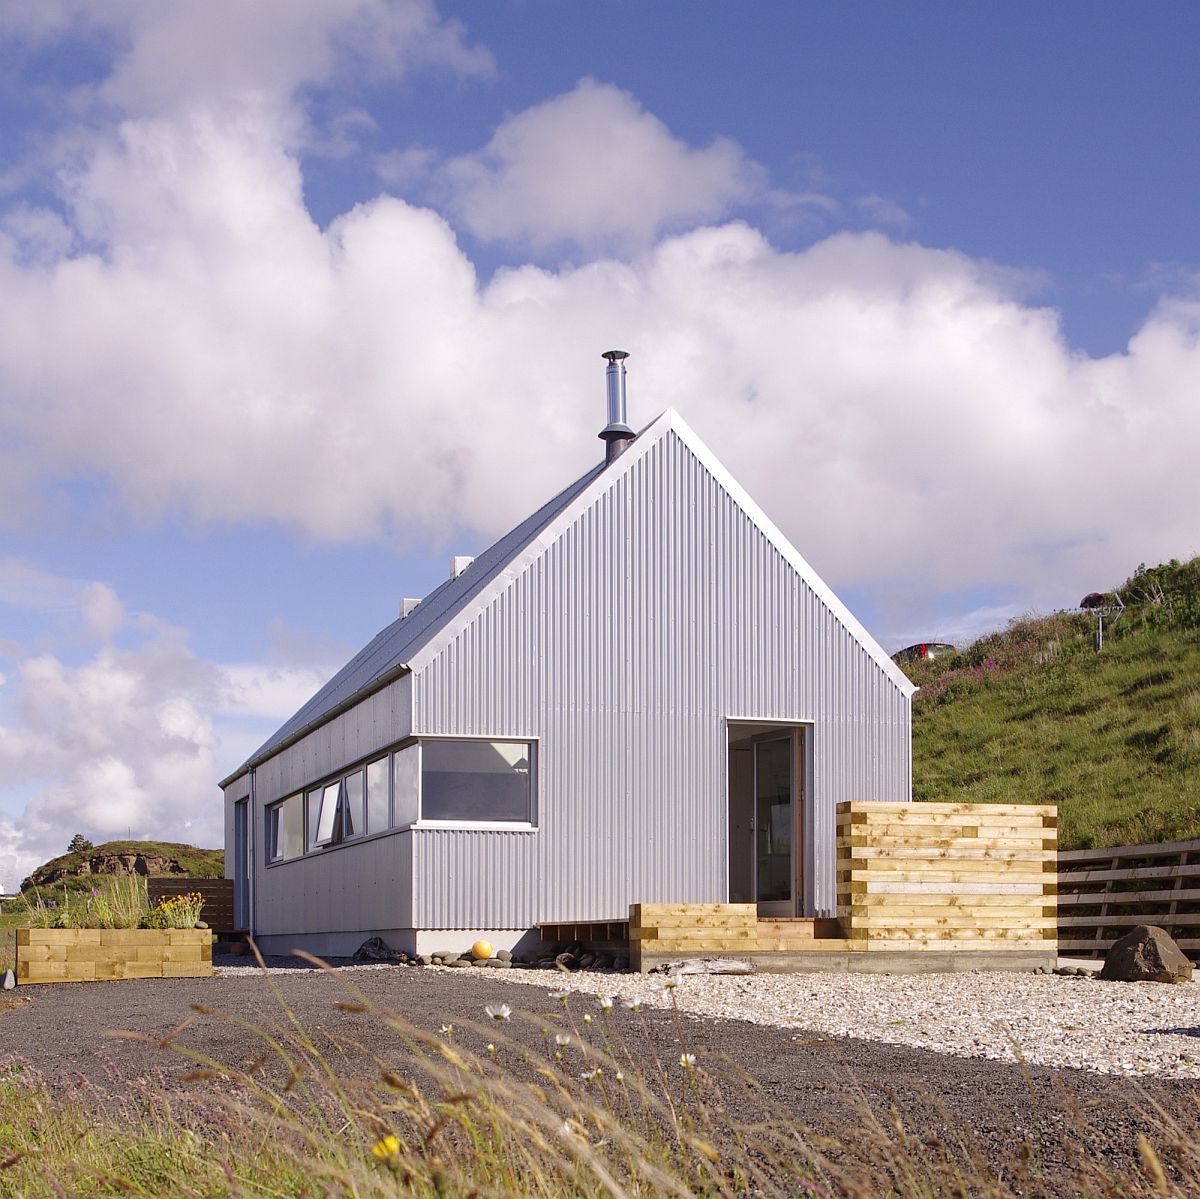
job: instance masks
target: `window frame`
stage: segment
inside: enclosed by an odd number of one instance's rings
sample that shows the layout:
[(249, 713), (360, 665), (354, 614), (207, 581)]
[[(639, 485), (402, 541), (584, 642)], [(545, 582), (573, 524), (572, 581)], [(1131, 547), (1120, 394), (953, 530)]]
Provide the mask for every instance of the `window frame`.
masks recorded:
[(418, 820), (411, 826), (418, 829), (505, 831), (529, 832), (538, 830), (539, 802), (540, 747), (539, 738), (506, 736), (428, 736), (415, 738), (418, 745), (435, 742), (519, 744), (527, 748), (529, 761), (528, 808), (527, 818), (523, 820), (489, 820), (454, 818), (449, 819), (426, 817), (425, 812), (425, 756), (421, 754), (418, 773)]

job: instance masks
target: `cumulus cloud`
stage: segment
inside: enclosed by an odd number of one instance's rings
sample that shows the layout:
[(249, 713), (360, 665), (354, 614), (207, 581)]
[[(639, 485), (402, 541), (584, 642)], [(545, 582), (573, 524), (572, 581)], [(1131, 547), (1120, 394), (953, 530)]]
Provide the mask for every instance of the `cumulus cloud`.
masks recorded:
[(95, 98), (131, 114), (156, 114), (194, 104), (221, 104), (248, 93), (286, 105), (301, 88), (319, 86), (347, 72), (380, 80), (396, 78), (417, 67), (434, 66), (460, 74), (489, 74), (495, 66), (486, 48), (468, 45), (462, 23), (440, 17), (432, 0), (260, 0), (250, 5), (237, 0), (177, 0), (165, 5), (138, 0), (113, 0), (100, 6), (87, 0), (41, 0), (35, 5), (9, 5), (0, 14), (0, 29), (13, 38), (40, 45), (67, 37), (103, 39), (113, 60), (112, 69), (91, 88)]
[[(484, 150), (450, 159), (435, 171), (435, 187), (460, 225), (481, 240), (519, 244), (541, 250), (565, 245), (625, 250), (649, 244), (660, 231), (720, 218), (734, 206), (760, 197), (766, 189), (766, 172), (728, 138), (717, 137), (708, 147), (694, 148), (674, 136), (659, 119), (642, 108), (632, 94), (586, 77), (571, 91), (512, 115), (502, 122)], [(407, 153), (391, 161), (391, 170), (410, 171), (420, 162)]]
[(676, 405), (818, 567), (840, 586), (871, 583), (912, 598), (1005, 580), (1032, 604), (1110, 583), (1138, 561), (1194, 551), (1198, 486), (1189, 456), (1200, 423), (1198, 313), (1181, 298), (1160, 304), (1122, 353), (1094, 360), (1065, 345), (1056, 314), (1025, 299), (1020, 277), (966, 256), (866, 233), (834, 235), (799, 253), (782, 252), (741, 222), (690, 230), (627, 262), (602, 258), (573, 269), (503, 269), (483, 286), (443, 216), (387, 196), (355, 208), (322, 230), (305, 212), (299, 163), (246, 109), (235, 118), (210, 112), (127, 121), (65, 185), (71, 225), (100, 249), (44, 263), (9, 245), (0, 266), (10, 317), (0, 329), (0, 426), (39, 480), (98, 474), (143, 519), (181, 511), (208, 522), (267, 521), (330, 541), (443, 537), (464, 528), (479, 539), (501, 532), (599, 454), (594, 434), (602, 420), (598, 351), (619, 344), (631, 351), (631, 403), (637, 420)]
[[(9, 594), (71, 596), (78, 624), (92, 639), (84, 660), (72, 663), (56, 652), (23, 650), (0, 698), (0, 776), (9, 795), (23, 795), (20, 813), (0, 818), (0, 883), (13, 888), (35, 865), (62, 851), (73, 832), (81, 832), (96, 841), (126, 837), (183, 840), (202, 845), (222, 845), (224, 820), (216, 781), (316, 690), (330, 672), (313, 666), (206, 662), (190, 648), (187, 632), (146, 614), (130, 618), (119, 596), (102, 582), (78, 584), (29, 566), (22, 588), (9, 587)], [(14, 562), (0, 576), (21, 582)], [(114, 634), (123, 627), (128, 645), (113, 645)]]

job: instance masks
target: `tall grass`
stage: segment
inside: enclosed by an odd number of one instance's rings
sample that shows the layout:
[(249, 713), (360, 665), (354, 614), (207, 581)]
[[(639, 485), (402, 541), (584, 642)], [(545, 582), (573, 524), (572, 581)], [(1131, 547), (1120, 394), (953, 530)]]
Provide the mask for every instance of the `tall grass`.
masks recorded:
[(370, 1002), (345, 982), (343, 1009), (369, 1016), (374, 1029), (355, 1048), (374, 1063), (369, 1071), (340, 1072), (342, 1035), (306, 1030), (280, 998), (280, 1027), (253, 1027), (234, 1012), (198, 1008), (193, 1017), (228, 1024), (255, 1037), (262, 1050), (252, 1062), (223, 1062), (208, 1057), (184, 1024), (165, 1037), (140, 1038), (184, 1054), (192, 1061), (182, 1092), (154, 1082), (99, 1088), (86, 1083), (57, 1094), (28, 1066), (0, 1078), (0, 1195), (269, 1196), (714, 1196), (978, 1196), (1001, 1199), (1019, 1195), (1140, 1196), (1186, 1195), (1200, 1192), (1199, 1112), (1156, 1113), (1154, 1135), (1121, 1160), (1090, 1144), (1084, 1113), (1067, 1132), (1069, 1173), (1047, 1175), (1038, 1144), (1015, 1142), (1010, 1157), (990, 1161), (951, 1112), (917, 1126), (896, 1110), (878, 1112), (862, 1096), (848, 1095), (852, 1117), (832, 1133), (805, 1129), (781, 1111), (775, 1098), (735, 1065), (694, 1052), (676, 1012), (676, 1045), (661, 1052), (640, 1011), (563, 994), (557, 1017), (526, 1015), (497, 1004), (473, 1022), (432, 1035)]

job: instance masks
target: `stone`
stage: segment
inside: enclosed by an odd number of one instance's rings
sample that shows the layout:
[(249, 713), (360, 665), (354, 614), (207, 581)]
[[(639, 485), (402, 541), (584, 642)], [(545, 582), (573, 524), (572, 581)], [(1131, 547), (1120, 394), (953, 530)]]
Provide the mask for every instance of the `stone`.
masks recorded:
[(417, 963), (423, 966), (428, 966), (434, 964), (434, 959), (432, 955), (424, 954), (422, 955), (418, 955), (417, 959)]
[(477, 967), (487, 967), (490, 963), (492, 959), (488, 958), (470, 958), (470, 965)]
[(1104, 980), (1176, 983), (1191, 980), (1193, 973), (1193, 965), (1165, 930), (1156, 926), (1140, 925), (1116, 942), (1109, 950), (1099, 977)]
[(513, 955), (511, 951), (502, 949), (495, 954), (497, 960), (506, 961), (513, 961)]
[(574, 954), (568, 952), (564, 952), (557, 955), (554, 960), (555, 967), (562, 971), (570, 971), (575, 965), (577, 960)]
[(585, 953), (578, 958), (578, 965), (581, 970), (586, 970), (595, 964), (597, 959), (595, 954), (589, 953)]
[(444, 962), (444, 965), (457, 968), (470, 968), (473, 964), (471, 959), (458, 957), (452, 960)]
[(205, 922), (201, 920), (197, 920), (194, 926), (196, 928), (205, 930), (209, 929), (209, 925)]
[(378, 936), (374, 936), (364, 941), (352, 955), (353, 960), (361, 962), (389, 962), (396, 959), (396, 953), (384, 939)]
[(513, 964), (511, 960), (507, 960), (497, 957), (476, 964), (485, 965), (491, 968), (496, 968), (500, 969), (511, 968)]
[(4, 974), (2, 986), (4, 990), (12, 990), (17, 986), (15, 975), (12, 969), (7, 969)]

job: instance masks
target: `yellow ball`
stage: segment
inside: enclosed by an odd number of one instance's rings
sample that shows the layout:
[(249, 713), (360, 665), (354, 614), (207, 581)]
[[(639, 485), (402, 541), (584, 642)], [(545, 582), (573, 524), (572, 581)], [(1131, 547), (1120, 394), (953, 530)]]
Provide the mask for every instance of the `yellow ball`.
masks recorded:
[(480, 939), (473, 944), (471, 952), (473, 957), (478, 960), (484, 960), (489, 959), (493, 956), (494, 950), (492, 944), (485, 940)]

